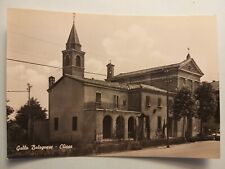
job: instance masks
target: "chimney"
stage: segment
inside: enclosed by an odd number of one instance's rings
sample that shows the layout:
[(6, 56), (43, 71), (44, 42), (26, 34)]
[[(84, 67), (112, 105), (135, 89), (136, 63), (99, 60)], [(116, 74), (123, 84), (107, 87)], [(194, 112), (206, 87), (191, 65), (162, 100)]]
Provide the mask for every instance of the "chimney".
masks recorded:
[(51, 76), (49, 78), (49, 89), (55, 82), (55, 77)]
[(106, 65), (107, 67), (107, 79), (105, 80), (107, 80), (111, 79), (114, 75), (114, 66), (115, 65), (111, 64), (111, 60), (110, 63)]

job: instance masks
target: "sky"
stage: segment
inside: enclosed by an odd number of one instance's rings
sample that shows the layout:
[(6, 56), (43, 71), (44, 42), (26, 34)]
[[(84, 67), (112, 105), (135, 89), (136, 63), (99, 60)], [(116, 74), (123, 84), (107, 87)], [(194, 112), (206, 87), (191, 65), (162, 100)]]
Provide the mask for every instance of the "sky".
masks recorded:
[[(115, 66), (115, 75), (123, 72), (127, 72), (169, 64), (177, 63), (183, 61), (186, 57), (188, 52), (187, 48), (190, 48), (190, 54), (205, 75), (202, 77), (202, 81), (219, 80), (218, 65), (217, 32), (217, 24), (215, 16), (130, 16), (108, 15), (84, 14), (76, 13), (75, 20), (75, 24), (76, 28), (82, 48), (85, 53), (85, 71), (106, 74), (106, 65), (111, 61)], [(73, 13), (52, 12), (31, 10), (9, 9), (8, 14), (7, 41), (7, 58), (16, 59), (62, 67), (62, 52), (65, 48), (73, 21)], [(31, 92), (31, 97), (36, 97), (43, 107), (48, 109), (48, 77), (53, 76), (59, 79), (62, 75), (62, 69), (49, 68), (10, 61), (7, 61), (7, 90), (26, 90), (28, 82), (32, 85)], [(26, 93), (7, 93), (8, 104), (17, 110), (27, 102), (28, 94)], [(85, 77), (99, 79), (103, 79), (106, 77), (94, 75), (85, 74)]]

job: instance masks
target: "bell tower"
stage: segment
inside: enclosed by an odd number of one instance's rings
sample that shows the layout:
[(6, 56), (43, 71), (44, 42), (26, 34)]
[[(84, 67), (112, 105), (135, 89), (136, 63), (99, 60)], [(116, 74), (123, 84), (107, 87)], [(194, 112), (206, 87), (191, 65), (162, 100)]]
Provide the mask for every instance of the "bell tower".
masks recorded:
[(110, 63), (106, 65), (107, 67), (107, 79), (105, 80), (110, 80), (114, 75), (114, 66), (111, 62), (111, 61), (110, 59)]
[(79, 76), (83, 78), (84, 78), (84, 58), (85, 52), (82, 51), (81, 46), (76, 30), (74, 21), (74, 17), (73, 19), (73, 24), (70, 32), (69, 37), (66, 44), (66, 50), (64, 50), (62, 51), (63, 57), (63, 75), (67, 74), (72, 75)]

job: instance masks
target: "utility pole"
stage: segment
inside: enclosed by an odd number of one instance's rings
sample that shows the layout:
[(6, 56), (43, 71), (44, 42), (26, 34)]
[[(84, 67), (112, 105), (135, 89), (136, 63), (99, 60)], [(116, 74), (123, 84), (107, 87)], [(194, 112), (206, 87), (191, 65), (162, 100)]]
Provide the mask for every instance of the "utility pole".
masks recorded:
[[(27, 83), (27, 89), (25, 90), (8, 90), (7, 93), (22, 93), (27, 92), (28, 94), (28, 99), (27, 103), (29, 107), (30, 105), (30, 98), (31, 100), (30, 96), (32, 85), (31, 87), (30, 83)], [(28, 129), (28, 138), (31, 142), (33, 138), (32, 139), (33, 124), (32, 122), (34, 121), (31, 119), (31, 112), (29, 112), (28, 119), (28, 127), (27, 125)]]
[(30, 83), (27, 83), (28, 88), (27, 86), (28, 98), (28, 103), (30, 106), (30, 94), (32, 86), (31, 87)]
[[(29, 113), (28, 118), (28, 127), (27, 125), (28, 129), (28, 138), (31, 143), (33, 139), (32, 135), (33, 137), (33, 120), (31, 116), (31, 112), (27, 112)], [(30, 106), (30, 96), (32, 85), (31, 87), (30, 83), (27, 83), (27, 87), (28, 97), (28, 106)]]

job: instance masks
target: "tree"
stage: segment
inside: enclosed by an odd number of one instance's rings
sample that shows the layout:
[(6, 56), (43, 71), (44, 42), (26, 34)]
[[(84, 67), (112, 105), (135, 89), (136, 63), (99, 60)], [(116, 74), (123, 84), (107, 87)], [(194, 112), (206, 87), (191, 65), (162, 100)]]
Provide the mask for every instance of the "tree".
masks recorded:
[(200, 133), (202, 136), (203, 132), (203, 123), (208, 121), (210, 118), (211, 117), (215, 115), (215, 112), (217, 107), (215, 94), (213, 89), (210, 83), (204, 82), (196, 89), (195, 93), (195, 97), (198, 102), (197, 112), (198, 116), (201, 120), (201, 128)]
[(219, 94), (219, 90), (216, 90), (215, 93), (216, 101), (216, 105), (215, 118), (215, 122), (219, 124), (220, 122), (220, 101)]
[(21, 126), (23, 129), (27, 130), (28, 128), (28, 122), (29, 116), (32, 120), (39, 119), (45, 119), (46, 117), (46, 112), (47, 110), (42, 108), (40, 104), (36, 99), (32, 97), (29, 102), (20, 108), (21, 109), (17, 111), (16, 120), (17, 124)]
[(14, 111), (14, 110), (11, 106), (7, 105), (6, 106), (7, 118), (7, 122), (10, 122), (10, 117), (9, 117)]
[(188, 136), (190, 132), (189, 130), (187, 131), (185, 130), (186, 126), (186, 118), (188, 122), (192, 117), (196, 116), (195, 101), (193, 96), (191, 92), (188, 88), (182, 87), (180, 90), (176, 95), (174, 99), (173, 110), (174, 114), (174, 118), (178, 120), (181, 120), (179, 119), (183, 118), (183, 138), (187, 132)]
[(14, 110), (11, 106), (7, 105), (6, 104), (7, 120), (7, 141), (9, 145), (8, 148), (11, 144), (16, 143), (17, 143), (17, 144), (23, 141), (24, 141), (25, 137), (25, 131), (17, 124), (15, 120), (11, 119), (10, 116), (14, 111)]

